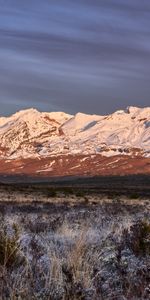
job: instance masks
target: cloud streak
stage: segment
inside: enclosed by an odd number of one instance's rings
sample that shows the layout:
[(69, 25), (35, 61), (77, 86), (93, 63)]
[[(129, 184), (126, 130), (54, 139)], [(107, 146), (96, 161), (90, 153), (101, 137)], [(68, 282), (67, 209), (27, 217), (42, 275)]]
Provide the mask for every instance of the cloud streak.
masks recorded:
[(14, 0), (8, 1), (0, 1), (0, 99), (1, 109), (0, 114), (8, 114), (23, 108), (33, 106), (41, 110), (64, 110), (73, 113), (79, 111), (103, 113), (108, 113), (118, 108), (130, 105), (139, 105), (144, 106), (149, 105), (149, 98), (150, 90), (149, 86), (150, 68), (150, 1), (131, 0), (90, 0), (67, 0), (45, 0), (41, 1), (37, 0), (24, 1)]

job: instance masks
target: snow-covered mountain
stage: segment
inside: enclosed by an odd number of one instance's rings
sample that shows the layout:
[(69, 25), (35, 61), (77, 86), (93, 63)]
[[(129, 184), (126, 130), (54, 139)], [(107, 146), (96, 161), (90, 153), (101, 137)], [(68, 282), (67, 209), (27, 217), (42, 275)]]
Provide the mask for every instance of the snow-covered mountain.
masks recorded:
[(50, 153), (50, 145), (53, 140), (61, 139), (61, 125), (65, 123), (69, 119), (73, 116), (66, 114), (62, 112), (50, 113), (41, 113), (34, 109), (29, 109), (27, 110), (21, 111), (7, 118), (0, 118), (0, 157), (8, 157), (13, 159), (20, 157), (26, 158), (28, 157), (44, 155), (45, 148), (47, 147), (47, 153)]
[(30, 159), (36, 159), (40, 160), (54, 157), (67, 156), (72, 156), (74, 157), (85, 156), (81, 158), (86, 160), (86, 156), (98, 155), (102, 157), (127, 156), (134, 158), (146, 158), (150, 157), (150, 107), (143, 108), (133, 107), (129, 107), (125, 110), (119, 110), (112, 114), (103, 116), (95, 115), (90, 115), (79, 113), (73, 116), (62, 112), (41, 113), (34, 109), (30, 109), (18, 112), (10, 117), (0, 117), (0, 154), (1, 166), (3, 161), (8, 162), (12, 161)]

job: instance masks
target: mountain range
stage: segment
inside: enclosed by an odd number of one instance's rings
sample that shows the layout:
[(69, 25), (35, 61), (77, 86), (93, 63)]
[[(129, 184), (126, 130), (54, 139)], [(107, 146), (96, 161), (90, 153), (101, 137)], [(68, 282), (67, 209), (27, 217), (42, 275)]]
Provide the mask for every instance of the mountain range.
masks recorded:
[(129, 106), (124, 110), (120, 110), (108, 115), (103, 116), (78, 113), (74, 115), (67, 114), (63, 112), (40, 112), (35, 109), (29, 109), (18, 112), (8, 117), (0, 117), (0, 174), (22, 174), (40, 176), (54, 176), (77, 175), (122, 175), (127, 174), (150, 173), (150, 107), (141, 108)]

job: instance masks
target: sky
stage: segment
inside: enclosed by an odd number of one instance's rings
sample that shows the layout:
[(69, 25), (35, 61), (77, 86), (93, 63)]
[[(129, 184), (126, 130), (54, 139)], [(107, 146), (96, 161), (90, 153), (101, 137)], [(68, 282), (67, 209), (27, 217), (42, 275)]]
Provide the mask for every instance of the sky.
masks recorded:
[(70, 113), (83, 112), (88, 113), (107, 114), (119, 109), (123, 109), (129, 106), (150, 106), (150, 0), (46, 0), (0, 0), (0, 115), (8, 115), (22, 109), (33, 107), (41, 111), (64, 111)]

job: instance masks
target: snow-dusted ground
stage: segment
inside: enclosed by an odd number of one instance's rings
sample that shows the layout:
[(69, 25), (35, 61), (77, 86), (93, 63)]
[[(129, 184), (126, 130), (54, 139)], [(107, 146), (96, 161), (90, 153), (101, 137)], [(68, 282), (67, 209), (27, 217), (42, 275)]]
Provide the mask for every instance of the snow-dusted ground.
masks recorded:
[[(0, 218), (1, 224), (0, 235), (7, 232), (9, 238), (14, 235), (17, 228), (17, 251), (10, 266), (5, 265), (1, 265), (2, 259), (2, 251), (0, 258), (0, 294), (3, 299), (18, 299), (22, 300), (27, 299), (47, 300), (51, 299), (56, 300), (76, 300), (80, 299), (91, 300), (99, 299), (110, 300), (140, 300), (149, 299), (150, 288), (149, 283), (150, 253), (145, 251), (143, 244), (147, 239), (146, 246), (148, 251), (148, 240), (150, 236), (142, 236), (142, 224), (149, 224), (150, 216), (150, 199), (147, 197), (136, 199), (130, 195), (130, 199), (124, 196), (111, 196), (96, 194), (77, 195), (73, 194), (65, 194), (65, 190), (57, 195), (53, 194), (46, 194), (46, 190), (50, 193), (51, 190), (45, 186), (44, 190), (45, 196), (41, 193), (39, 189), (23, 188), (14, 189), (8, 186), (0, 188)], [(0, 237), (0, 249), (3, 249), (2, 239)]]

